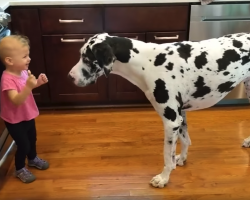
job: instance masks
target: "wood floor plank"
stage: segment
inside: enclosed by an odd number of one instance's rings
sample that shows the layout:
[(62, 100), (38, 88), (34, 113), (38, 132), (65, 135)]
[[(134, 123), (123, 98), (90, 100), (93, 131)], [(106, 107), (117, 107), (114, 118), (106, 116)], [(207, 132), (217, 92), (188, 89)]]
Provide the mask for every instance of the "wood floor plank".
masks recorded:
[[(50, 162), (50, 168), (46, 171), (30, 168), (37, 178), (35, 182), (28, 184), (24, 184), (14, 177), (14, 160), (6, 177), (0, 192), (0, 199), (5, 200), (86, 200), (161, 200), (169, 199), (174, 200), (208, 200), (212, 199), (225, 200), (248, 199), (250, 195), (250, 184), (249, 180), (250, 172), (250, 149), (241, 148), (242, 140), (250, 135), (250, 106), (238, 107), (214, 108), (187, 113), (189, 129), (192, 144), (189, 149), (188, 159), (186, 165), (178, 168), (172, 172), (169, 183), (166, 188), (162, 189), (153, 188), (148, 184), (152, 177), (161, 172), (163, 165), (163, 142), (164, 136), (162, 122), (157, 113), (152, 108), (138, 108), (87, 110), (43, 111), (36, 121), (38, 134), (37, 149), (39, 156)], [(180, 146), (178, 141), (177, 152), (180, 152)]]

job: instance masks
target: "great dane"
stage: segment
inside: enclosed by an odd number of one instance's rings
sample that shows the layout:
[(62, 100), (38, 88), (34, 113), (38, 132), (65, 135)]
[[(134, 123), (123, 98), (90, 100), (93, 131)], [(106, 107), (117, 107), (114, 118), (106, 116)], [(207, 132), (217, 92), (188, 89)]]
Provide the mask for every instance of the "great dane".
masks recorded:
[[(190, 111), (208, 108), (214, 105), (227, 95), (229, 92), (241, 82), (244, 81), (247, 96), (250, 98), (250, 34), (246, 33), (231, 34), (198, 42), (185, 41), (161, 44), (149, 43), (123, 37), (111, 36), (106, 33), (93, 35), (80, 49), (80, 60), (70, 71), (68, 75), (74, 84), (79, 87), (84, 87), (90, 84), (94, 84), (100, 76), (104, 75), (107, 77), (111, 73), (119, 75), (123, 77), (142, 90), (156, 111), (162, 119), (164, 127), (164, 167), (161, 173), (153, 177), (150, 183), (155, 187), (163, 188), (168, 183), (171, 172), (178, 165), (183, 165), (187, 158), (188, 148), (191, 143), (188, 132), (185, 112)], [(176, 155), (176, 145), (178, 137), (181, 142), (181, 151), (180, 155)], [(242, 146), (245, 147), (250, 147), (250, 137), (244, 140)]]

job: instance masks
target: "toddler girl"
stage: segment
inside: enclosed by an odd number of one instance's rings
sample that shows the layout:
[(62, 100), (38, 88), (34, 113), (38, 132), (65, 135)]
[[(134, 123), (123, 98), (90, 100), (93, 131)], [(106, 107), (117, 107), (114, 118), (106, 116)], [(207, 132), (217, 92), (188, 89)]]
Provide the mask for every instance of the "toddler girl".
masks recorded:
[(28, 159), (28, 165), (44, 170), (49, 167), (49, 163), (39, 158), (36, 151), (36, 131), (35, 118), (40, 115), (31, 90), (48, 82), (47, 78), (45, 74), (40, 74), (37, 80), (28, 69), (30, 61), (29, 52), (29, 41), (26, 37), (18, 35), (12, 35), (3, 38), (0, 42), (0, 59), (6, 68), (3, 72), (1, 79), (1, 118), (5, 121), (6, 127), (17, 146), (17, 150), (15, 156), (16, 177), (25, 183), (33, 182), (36, 178), (25, 166), (26, 155)]

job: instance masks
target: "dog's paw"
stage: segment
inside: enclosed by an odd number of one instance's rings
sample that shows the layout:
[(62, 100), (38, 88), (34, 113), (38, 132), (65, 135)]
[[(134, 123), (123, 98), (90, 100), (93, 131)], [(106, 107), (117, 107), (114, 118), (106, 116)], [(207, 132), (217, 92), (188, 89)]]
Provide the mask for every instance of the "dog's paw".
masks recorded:
[(245, 139), (244, 140), (242, 146), (243, 147), (249, 148), (250, 146), (250, 137), (249, 137)]
[(150, 181), (150, 183), (152, 186), (158, 188), (156, 187), (161, 188), (165, 187), (168, 182), (169, 178), (162, 178), (162, 175), (158, 174), (160, 175), (157, 175), (151, 179), (153, 180)]
[(181, 166), (183, 166), (185, 164), (186, 158), (181, 157), (180, 154), (175, 156), (176, 161), (176, 165)]

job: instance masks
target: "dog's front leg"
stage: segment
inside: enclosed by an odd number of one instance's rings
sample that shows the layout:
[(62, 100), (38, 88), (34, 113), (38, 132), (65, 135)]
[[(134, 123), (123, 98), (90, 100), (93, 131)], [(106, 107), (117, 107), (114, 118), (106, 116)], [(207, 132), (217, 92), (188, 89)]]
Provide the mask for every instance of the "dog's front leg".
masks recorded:
[(164, 131), (164, 163), (165, 165), (161, 174), (159, 174), (152, 178), (153, 179), (149, 182), (155, 187), (163, 188), (168, 182), (170, 177), (170, 175), (171, 171), (176, 167), (176, 162), (175, 158), (176, 146), (180, 124), (182, 123), (182, 117), (177, 115), (177, 112), (175, 112), (176, 116), (176, 120), (172, 121), (168, 119), (164, 118), (163, 117)]

